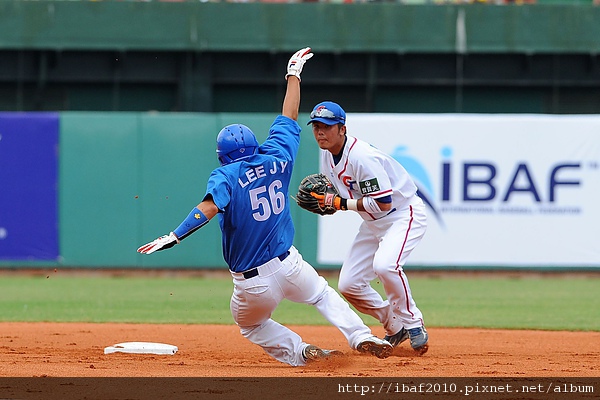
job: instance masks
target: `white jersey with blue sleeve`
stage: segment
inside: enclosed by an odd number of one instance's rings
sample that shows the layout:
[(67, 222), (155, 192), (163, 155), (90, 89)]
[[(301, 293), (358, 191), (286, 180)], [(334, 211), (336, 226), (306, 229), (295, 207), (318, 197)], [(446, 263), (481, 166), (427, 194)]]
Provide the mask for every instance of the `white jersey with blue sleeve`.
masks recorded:
[(279, 115), (271, 126), (268, 138), (260, 147), (256, 154), (216, 169), (212, 172), (207, 185), (206, 197), (210, 195), (220, 211), (218, 215), (222, 234), (222, 243), (224, 259), (232, 272), (241, 272), (251, 269), (286, 253), (292, 245), (295, 233), (289, 207), (289, 187), (294, 161), (298, 152), (301, 128), (295, 120)]

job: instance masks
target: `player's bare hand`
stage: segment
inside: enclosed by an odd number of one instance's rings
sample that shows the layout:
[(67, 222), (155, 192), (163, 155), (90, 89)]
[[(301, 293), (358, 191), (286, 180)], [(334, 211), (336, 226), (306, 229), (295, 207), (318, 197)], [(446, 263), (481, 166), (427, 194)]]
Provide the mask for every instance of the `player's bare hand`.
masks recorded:
[(164, 235), (138, 248), (137, 251), (139, 253), (146, 254), (150, 254), (154, 252), (164, 250), (170, 248), (179, 243), (177, 236), (172, 232), (168, 235)]
[(305, 48), (297, 51), (288, 61), (286, 79), (291, 75), (296, 76), (300, 81), (300, 75), (302, 71), (305, 62), (313, 56), (310, 46)]

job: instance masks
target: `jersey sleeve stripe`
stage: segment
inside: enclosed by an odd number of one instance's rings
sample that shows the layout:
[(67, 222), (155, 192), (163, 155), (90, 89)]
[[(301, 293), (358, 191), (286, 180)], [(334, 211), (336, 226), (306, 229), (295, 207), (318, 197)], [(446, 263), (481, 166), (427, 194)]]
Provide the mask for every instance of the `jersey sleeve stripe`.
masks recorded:
[(383, 197), (387, 195), (391, 195), (393, 192), (393, 190), (392, 189), (388, 189), (388, 190), (376, 192), (369, 194), (370, 197), (376, 198)]

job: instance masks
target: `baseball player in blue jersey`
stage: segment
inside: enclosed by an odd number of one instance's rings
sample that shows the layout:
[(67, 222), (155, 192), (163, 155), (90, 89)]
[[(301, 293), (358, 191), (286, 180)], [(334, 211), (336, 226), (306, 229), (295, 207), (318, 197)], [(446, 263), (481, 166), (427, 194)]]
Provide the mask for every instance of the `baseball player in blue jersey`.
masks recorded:
[(371, 331), (343, 299), (312, 266), (305, 261), (293, 245), (294, 229), (290, 213), (288, 189), (299, 144), (301, 129), (297, 122), (300, 99), (300, 76), (304, 63), (313, 56), (308, 47), (295, 53), (289, 60), (286, 77), (287, 87), (281, 114), (271, 125), (268, 138), (261, 146), (252, 131), (244, 125), (236, 124), (225, 126), (217, 135), (217, 155), (221, 166), (211, 173), (204, 198), (175, 230), (139, 248), (138, 252), (148, 254), (172, 247), (209, 222), (213, 217), (218, 216), (222, 237), (223, 255), (232, 275), (234, 287), (230, 305), (231, 313), (243, 336), (263, 348), (266, 353), (278, 360), (293, 366), (299, 366), (340, 353), (334, 350), (326, 350), (304, 342), (298, 334), (271, 319), (272, 312), (283, 299), (314, 305), (323, 316), (343, 333), (351, 348), (383, 358), (388, 357), (393, 349), (390, 343), (372, 335)]
[[(428, 349), (428, 334), (425, 328), (422, 314), (415, 302), (403, 267), (412, 251), (420, 242), (426, 232), (427, 222), (424, 202), (417, 194), (417, 187), (403, 166), (390, 156), (361, 140), (346, 133), (346, 113), (337, 103), (326, 101), (316, 105), (310, 115), (313, 134), (320, 148), (320, 172), (325, 175), (339, 192), (339, 196), (325, 198), (312, 193), (323, 206), (331, 206), (337, 210), (348, 210), (356, 212), (362, 217), (363, 221), (340, 271), (338, 288), (347, 300), (359, 311), (371, 315), (382, 323), (386, 332), (385, 339), (395, 347), (409, 338), (413, 349), (423, 355)], [(376, 277), (380, 279), (387, 297), (385, 301), (370, 284)]]

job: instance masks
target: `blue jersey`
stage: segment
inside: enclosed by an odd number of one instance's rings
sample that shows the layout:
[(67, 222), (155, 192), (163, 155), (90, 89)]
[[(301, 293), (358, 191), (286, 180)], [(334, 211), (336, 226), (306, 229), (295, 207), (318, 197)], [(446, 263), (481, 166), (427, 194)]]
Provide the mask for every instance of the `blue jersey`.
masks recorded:
[(206, 196), (210, 195), (220, 211), (218, 215), (222, 234), (223, 256), (230, 269), (235, 272), (242, 272), (251, 269), (285, 253), (292, 245), (295, 232), (289, 208), (289, 187), (294, 161), (298, 152), (301, 128), (295, 120), (279, 115), (271, 126), (268, 138), (254, 155), (215, 169), (208, 180)]

